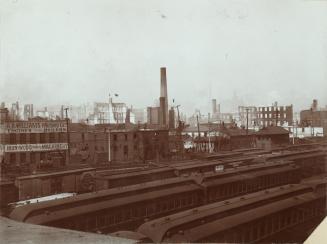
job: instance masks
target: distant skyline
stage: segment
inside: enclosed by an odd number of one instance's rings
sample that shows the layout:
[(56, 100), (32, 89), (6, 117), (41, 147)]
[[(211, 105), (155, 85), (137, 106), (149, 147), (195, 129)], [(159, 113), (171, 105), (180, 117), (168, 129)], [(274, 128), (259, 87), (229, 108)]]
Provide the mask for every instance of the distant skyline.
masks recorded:
[(151, 106), (160, 94), (160, 67), (167, 67), (167, 79), (169, 103), (174, 99), (189, 116), (195, 109), (201, 109), (205, 115), (210, 108), (210, 99), (215, 98), (222, 104), (222, 110), (227, 113), (229, 101), (236, 94), (245, 105), (268, 106), (277, 101), (282, 105), (294, 104), (294, 110), (309, 108), (313, 98), (318, 99), (320, 108), (327, 105), (327, 1), (265, 1), (261, 0), (245, 1), (233, 1), (185, 0), (175, 1), (141, 0), (137, 1), (117, 0), (58, 0), (54, 1), (36, 0), (23, 1), (17, 0), (10, 1), (2, 0), (0, 4), (0, 101), (28, 103), (32, 103), (38, 106), (43, 105), (68, 104), (77, 105), (92, 101), (105, 102), (110, 94), (119, 93), (118, 100), (138, 108)]

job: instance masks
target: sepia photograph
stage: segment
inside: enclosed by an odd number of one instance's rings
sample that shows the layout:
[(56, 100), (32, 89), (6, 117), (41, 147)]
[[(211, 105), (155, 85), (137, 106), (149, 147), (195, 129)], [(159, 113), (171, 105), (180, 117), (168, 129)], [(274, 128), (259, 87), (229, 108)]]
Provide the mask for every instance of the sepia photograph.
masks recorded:
[(310, 244), (327, 243), (327, 0), (36, 0), (0, 0), (0, 243), (7, 244), (79, 243), (283, 243)]

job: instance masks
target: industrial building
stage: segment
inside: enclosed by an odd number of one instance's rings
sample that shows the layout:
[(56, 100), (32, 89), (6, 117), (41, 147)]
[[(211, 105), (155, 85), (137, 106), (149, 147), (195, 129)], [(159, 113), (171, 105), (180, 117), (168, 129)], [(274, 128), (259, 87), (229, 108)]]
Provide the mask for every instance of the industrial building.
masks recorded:
[(238, 110), (240, 122), (242, 126), (246, 127), (248, 124), (248, 127), (264, 127), (274, 125), (280, 126), (285, 125), (292, 125), (293, 121), (293, 105), (285, 106), (278, 106), (276, 102), (273, 106), (265, 106), (261, 107), (249, 106), (239, 106)]
[(318, 105), (318, 101), (315, 99), (314, 99), (310, 109), (300, 111), (300, 124), (301, 126), (322, 127), (326, 127), (327, 123), (327, 109), (319, 108)]
[(168, 134), (168, 130), (162, 130), (138, 128), (137, 126), (120, 124), (101, 124), (93, 126), (84, 124), (72, 123), (69, 130), (70, 140), (71, 163), (81, 163), (85, 162), (93, 164), (100, 164), (117, 163), (122, 164), (130, 162), (142, 162), (150, 160), (167, 160), (169, 156)]
[(27, 121), (15, 121), (9, 120), (8, 111), (7, 109), (1, 109), (0, 113), (1, 119), (1, 126), (0, 130), (1, 138), (1, 163), (2, 169), (12, 169), (16, 167), (17, 171), (25, 169), (30, 170), (46, 167), (50, 165), (65, 165), (68, 155), (67, 128), (67, 122), (62, 120), (49, 121), (42, 119), (34, 119)]

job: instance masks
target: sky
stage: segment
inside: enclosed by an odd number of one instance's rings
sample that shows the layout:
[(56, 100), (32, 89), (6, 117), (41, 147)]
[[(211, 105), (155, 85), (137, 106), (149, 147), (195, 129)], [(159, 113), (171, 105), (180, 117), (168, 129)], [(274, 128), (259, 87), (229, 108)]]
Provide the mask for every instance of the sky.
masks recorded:
[(163, 1), (153, 0), (19, 0), (0, 0), (0, 101), (11, 102), (32, 103), (36, 105), (61, 104), (78, 104), (97, 101), (107, 101), (109, 94), (118, 93), (119, 97), (114, 99), (137, 108), (151, 106), (160, 94), (160, 67), (167, 67), (167, 78), (169, 102), (181, 105), (180, 109), (190, 114), (195, 108), (205, 112), (209, 110), (210, 100), (215, 97), (225, 113), (231, 109), (232, 99), (243, 105), (270, 105), (277, 100), (280, 105), (294, 104), (295, 110), (309, 107), (314, 98), (318, 99), (320, 107), (327, 105), (327, 1), (311, 0), (270, 0), (235, 1), (231, 0), (167, 0)]

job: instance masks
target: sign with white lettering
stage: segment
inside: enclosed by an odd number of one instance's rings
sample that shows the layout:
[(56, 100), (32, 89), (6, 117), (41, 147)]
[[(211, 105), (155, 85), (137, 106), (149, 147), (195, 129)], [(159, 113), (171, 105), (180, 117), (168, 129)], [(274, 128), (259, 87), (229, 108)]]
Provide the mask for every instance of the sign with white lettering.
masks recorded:
[(32, 152), (47, 151), (66, 150), (68, 149), (68, 143), (48, 143), (44, 144), (18, 144), (8, 145), (4, 145), (4, 152)]
[(65, 121), (43, 121), (39, 122), (27, 121), (20, 121), (16, 122), (7, 122), (3, 124), (0, 125), (0, 132), (1, 134), (14, 133), (44, 133), (67, 132), (67, 125)]

